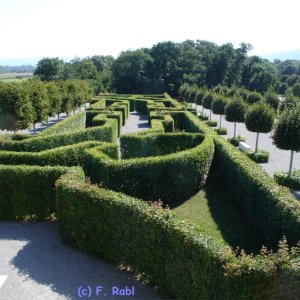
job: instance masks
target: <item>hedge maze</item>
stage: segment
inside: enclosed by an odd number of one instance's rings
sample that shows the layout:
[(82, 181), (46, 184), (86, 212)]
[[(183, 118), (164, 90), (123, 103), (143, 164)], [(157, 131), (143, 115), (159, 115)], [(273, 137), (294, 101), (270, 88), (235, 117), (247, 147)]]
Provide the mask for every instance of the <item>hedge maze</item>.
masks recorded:
[[(279, 186), (256, 164), (217, 134), (191, 111), (187, 111), (182, 104), (164, 95), (105, 95), (94, 99), (88, 109), (66, 119), (33, 137), (17, 136), (0, 140), (0, 220), (34, 220), (57, 219), (63, 240), (74, 247), (115, 262), (131, 266), (133, 270), (143, 274), (162, 290), (178, 299), (269, 299), (277, 298), (296, 299), (300, 294), (300, 261), (299, 248), (295, 247), (300, 239), (300, 205), (287, 189)], [(170, 204), (179, 199), (187, 199), (204, 186), (210, 172), (215, 172), (226, 186), (231, 199), (240, 209), (266, 247), (273, 249), (270, 253), (265, 248), (256, 256), (235, 253), (230, 246), (219, 242), (198, 225), (180, 219), (168, 209), (152, 203), (161, 199), (164, 204)], [(119, 135), (131, 111), (147, 114), (151, 125), (150, 129), (138, 133)]]

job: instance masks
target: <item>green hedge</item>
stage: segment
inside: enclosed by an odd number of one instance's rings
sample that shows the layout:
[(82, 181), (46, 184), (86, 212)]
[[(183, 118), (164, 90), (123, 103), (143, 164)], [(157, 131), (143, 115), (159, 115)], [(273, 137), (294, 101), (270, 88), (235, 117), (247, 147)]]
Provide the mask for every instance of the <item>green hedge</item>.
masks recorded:
[(176, 133), (178, 134), (170, 133), (157, 133), (145, 135), (138, 135), (134, 134), (121, 135), (120, 142), (121, 153), (122, 159), (128, 159), (142, 157), (157, 156), (169, 154), (174, 153), (195, 147), (198, 145), (204, 140), (204, 136), (200, 134), (184, 133)]
[(129, 101), (127, 100), (106, 100), (106, 104), (108, 108), (109, 106), (112, 110), (117, 111), (121, 111), (122, 113), (123, 120), (123, 124), (121, 125), (125, 125), (126, 118), (127, 120), (129, 116), (130, 106)]
[(48, 128), (47, 128), (37, 135), (40, 136), (44, 136), (48, 135), (65, 133), (75, 131), (73, 130), (83, 129), (85, 128), (86, 120), (86, 113), (83, 111), (70, 116), (63, 120)]
[(252, 227), (261, 239), (265, 241), (266, 245), (270, 247), (276, 247), (280, 239), (285, 235), (289, 243), (294, 245), (300, 241), (300, 204), (293, 196), (288, 189), (279, 186), (275, 182), (267, 173), (233, 146), (220, 137), (215, 137), (215, 166), (225, 183), (232, 199), (241, 209), (247, 218)]
[(108, 119), (105, 125), (91, 128), (77, 130), (69, 133), (56, 134), (54, 135), (36, 137), (19, 141), (4, 141), (0, 140), (0, 150), (14, 151), (35, 152), (39, 152), (44, 150), (51, 149), (56, 147), (74, 144), (86, 141), (92, 141), (94, 140), (99, 141), (110, 142), (114, 142), (117, 134)]
[(115, 160), (110, 158), (102, 153), (101, 149), (95, 148), (87, 150), (87, 157), (85, 165), (85, 169), (92, 182), (102, 183), (104, 187), (138, 197), (147, 200), (156, 200), (161, 199), (166, 202), (172, 202), (181, 199), (181, 200), (191, 196), (203, 186), (206, 180), (214, 152), (214, 146), (212, 138), (208, 137), (199, 145), (191, 149), (179, 152), (161, 156), (123, 160)]
[(146, 100), (136, 99), (135, 102), (135, 108), (136, 112), (137, 112), (141, 114), (147, 114), (148, 112), (147, 103), (149, 102)]
[[(0, 151), (0, 164), (4, 164), (8, 165), (17, 164), (35, 165), (44, 166), (48, 165), (57, 166), (72, 166), (83, 165), (85, 158), (85, 149), (89, 149), (97, 146), (108, 145), (114, 145), (101, 142), (93, 141), (89, 141), (70, 145), (64, 146), (51, 149), (40, 152), (22, 152), (4, 151)], [(117, 147), (117, 145), (114, 146)]]
[(178, 220), (175, 215), (166, 210), (149, 205), (144, 202), (121, 193), (117, 193), (85, 183), (80, 173), (73, 172), (61, 177), (57, 184), (57, 214), (59, 221), (59, 228), (63, 240), (73, 246), (96, 256), (100, 256), (111, 261), (131, 266), (133, 270), (148, 276), (151, 282), (172, 296), (177, 299), (271, 299), (276, 298), (295, 299), (299, 293), (299, 286), (294, 264), (298, 258), (286, 256), (286, 250), (280, 254), (249, 256), (236, 257), (229, 247), (220, 244), (194, 224)]
[(118, 123), (118, 136), (120, 135), (121, 129), (123, 122), (122, 112), (120, 111), (99, 110), (92, 110), (86, 112), (86, 127), (91, 127), (96, 125), (93, 125), (93, 118), (98, 115), (101, 114), (106, 115), (108, 119), (109, 118), (113, 119), (117, 119)]
[(101, 109), (105, 109), (106, 107), (106, 103), (105, 99), (95, 99), (90, 103), (92, 103), (88, 109), (87, 107), (87, 111), (90, 110)]
[(107, 115), (99, 114), (93, 118), (92, 125), (96, 127), (105, 126), (103, 127), (108, 126), (110, 130), (111, 140), (112, 142), (116, 142), (118, 136), (119, 128), (118, 123), (118, 119), (112, 118), (108, 118), (108, 116)]
[(283, 171), (275, 172), (274, 175), (274, 179), (277, 183), (281, 185), (286, 186), (293, 189), (300, 189), (300, 170), (293, 170), (291, 174), (291, 176), (289, 176), (288, 172), (281, 172)]
[[(0, 165), (0, 220), (38, 220), (38, 221), (50, 218), (55, 211), (55, 181), (70, 168), (63, 167), (50, 167), (28, 166), (21, 165), (19, 166), (6, 166)], [(76, 172), (80, 172), (78, 168)], [(82, 178), (84, 176), (81, 171)]]
[(164, 131), (167, 132), (174, 132), (175, 127), (174, 124), (174, 120), (171, 116), (167, 114), (163, 114), (154, 112), (150, 112), (150, 124), (152, 128), (152, 121), (156, 119), (161, 120), (162, 123), (164, 127)]

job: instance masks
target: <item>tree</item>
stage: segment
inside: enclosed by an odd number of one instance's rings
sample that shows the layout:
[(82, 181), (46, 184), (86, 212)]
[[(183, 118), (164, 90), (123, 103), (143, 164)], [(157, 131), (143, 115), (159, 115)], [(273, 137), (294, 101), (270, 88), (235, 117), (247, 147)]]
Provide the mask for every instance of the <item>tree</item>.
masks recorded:
[(297, 106), (296, 109), (290, 110), (285, 110), (279, 117), (275, 125), (272, 137), (275, 145), (280, 149), (287, 150), (291, 150), (290, 163), (288, 175), (290, 177), (292, 172), (293, 160), (294, 151), (300, 151), (300, 106)]
[(246, 100), (247, 103), (250, 104), (256, 103), (262, 100), (262, 95), (260, 93), (256, 92), (248, 92), (248, 93), (245, 100)]
[(39, 80), (29, 80), (24, 82), (24, 84), (28, 91), (29, 97), (30, 100), (33, 108), (33, 120), (34, 130), (35, 132), (35, 127), (36, 123), (46, 121), (48, 117), (49, 113), (50, 107), (47, 91), (45, 84), (43, 83)]
[(235, 98), (227, 103), (225, 107), (225, 119), (229, 122), (234, 122), (234, 138), (236, 138), (236, 123), (239, 123), (244, 122), (244, 117), (246, 110), (246, 103), (240, 98)]
[(50, 106), (49, 108), (48, 115), (50, 117), (60, 113), (61, 109), (62, 101), (62, 96), (60, 92), (59, 87), (57, 83), (51, 81), (46, 84), (46, 88)]
[(150, 66), (154, 62), (151, 56), (142, 50), (132, 51), (122, 52), (118, 58), (114, 62), (112, 66), (113, 85), (115, 89), (118, 93), (134, 93), (139, 94), (143, 93), (145, 82), (146, 84), (146, 72)]
[(195, 99), (196, 105), (202, 105), (202, 101), (205, 94), (205, 90), (204, 89), (200, 89), (197, 93)]
[(273, 91), (269, 91), (264, 95), (263, 100), (265, 102), (276, 111), (277, 111), (279, 104), (279, 99), (277, 93), (276, 93)]
[(209, 109), (210, 111), (210, 121), (211, 119), (211, 106), (213, 99), (213, 94), (211, 92), (207, 91), (204, 96), (202, 102), (203, 107), (202, 111), (202, 115), (203, 115), (203, 111), (204, 107), (205, 109)]
[(37, 63), (37, 67), (34, 73), (37, 76), (43, 81), (58, 80), (61, 75), (63, 69), (63, 65), (64, 65), (63, 61), (57, 57), (55, 58), (44, 58)]
[(211, 108), (214, 114), (220, 115), (219, 129), (220, 127), (221, 129), (222, 116), (223, 116), (225, 111), (225, 107), (227, 103), (227, 101), (226, 97), (221, 95), (217, 95), (213, 100), (211, 106)]
[(295, 83), (292, 88), (292, 92), (294, 96), (300, 97), (300, 83), (298, 82), (299, 83)]
[(255, 152), (259, 151), (258, 150), (258, 147), (259, 133), (266, 133), (271, 132), (274, 121), (274, 112), (272, 108), (271, 108), (266, 104), (262, 102), (260, 102), (249, 106), (247, 110), (246, 109), (245, 120), (246, 127), (249, 131), (256, 132), (257, 134)]
[(0, 86), (0, 128), (10, 130), (16, 131), (20, 129), (26, 129), (32, 124), (33, 120), (33, 109), (30, 101), (28, 92), (27, 88), (23, 85), (18, 83), (6, 83)]

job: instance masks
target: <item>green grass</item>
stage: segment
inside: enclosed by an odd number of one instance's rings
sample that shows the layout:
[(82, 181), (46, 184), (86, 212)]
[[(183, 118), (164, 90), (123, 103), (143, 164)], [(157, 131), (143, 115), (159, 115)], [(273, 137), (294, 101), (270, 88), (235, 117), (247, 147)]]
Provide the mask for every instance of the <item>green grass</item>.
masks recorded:
[(186, 201), (180, 203), (176, 203), (170, 208), (181, 218), (191, 221), (200, 225), (207, 232), (212, 235), (218, 240), (228, 244), (235, 249), (238, 247), (245, 250), (246, 253), (258, 253), (261, 248), (262, 242), (258, 240), (256, 235), (251, 229), (240, 209), (234, 206), (226, 192), (226, 191), (217, 178), (211, 178), (210, 176), (205, 189), (200, 191), (195, 195)]

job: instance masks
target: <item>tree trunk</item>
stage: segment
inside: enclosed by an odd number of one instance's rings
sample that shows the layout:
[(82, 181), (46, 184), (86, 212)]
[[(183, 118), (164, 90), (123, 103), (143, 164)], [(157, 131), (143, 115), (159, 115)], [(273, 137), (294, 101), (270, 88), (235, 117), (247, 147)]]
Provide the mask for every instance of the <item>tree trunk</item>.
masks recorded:
[(234, 122), (234, 138), (236, 138), (236, 126), (237, 124), (236, 123), (238, 122)]
[(204, 114), (204, 106), (202, 106), (202, 117)]
[(256, 143), (256, 145), (255, 152), (259, 151), (258, 150), (258, 144), (259, 136), (259, 132), (257, 132)]
[(219, 130), (221, 127), (222, 119), (222, 115), (220, 115), (220, 119)]
[(35, 135), (36, 132), (36, 124), (34, 122), (33, 127), (33, 131)]
[(210, 119), (211, 121), (212, 110), (210, 108)]
[(59, 116), (60, 114), (58, 112), (57, 117), (58, 121), (59, 120)]
[(292, 173), (293, 161), (294, 152), (292, 149), (290, 159), (290, 163), (288, 177), (290, 177)]

